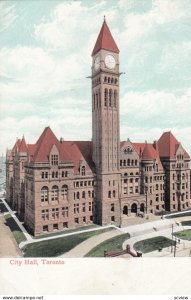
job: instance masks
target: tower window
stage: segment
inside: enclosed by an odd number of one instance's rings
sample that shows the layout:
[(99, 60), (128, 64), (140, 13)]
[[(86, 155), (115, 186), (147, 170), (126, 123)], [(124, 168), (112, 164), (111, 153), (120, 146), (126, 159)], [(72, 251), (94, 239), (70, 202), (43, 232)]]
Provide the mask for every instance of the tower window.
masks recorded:
[(109, 105), (111, 108), (112, 104), (112, 90), (110, 88), (109, 93)]
[(104, 94), (104, 103), (105, 107), (107, 107), (108, 99), (108, 89), (105, 89)]
[(114, 107), (116, 107), (117, 99), (117, 91), (115, 89), (114, 94)]
[(108, 77), (108, 83), (110, 83), (110, 77)]
[(104, 82), (107, 82), (107, 77), (104, 77)]

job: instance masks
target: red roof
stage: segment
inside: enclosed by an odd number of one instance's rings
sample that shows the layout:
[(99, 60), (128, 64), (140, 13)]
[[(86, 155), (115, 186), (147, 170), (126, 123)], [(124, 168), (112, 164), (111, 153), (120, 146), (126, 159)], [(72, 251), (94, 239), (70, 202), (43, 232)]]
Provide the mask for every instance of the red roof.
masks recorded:
[(157, 157), (157, 153), (152, 144), (149, 144), (145, 143), (145, 147), (143, 151), (141, 159), (144, 160), (155, 160)]
[(17, 140), (11, 152), (12, 156), (13, 155), (17, 152), (19, 148), (21, 143), (21, 139), (17, 139)]
[(74, 169), (75, 173), (78, 173), (80, 165), (80, 161), (85, 161), (87, 169), (88, 170), (92, 169), (93, 171), (94, 165), (92, 159), (92, 142), (88, 141), (59, 141), (54, 134), (50, 128), (51, 127), (46, 127), (37, 142), (37, 143), (33, 145), (29, 144), (28, 149), (30, 156), (31, 161), (38, 162), (49, 162), (49, 156), (51, 149), (55, 144), (59, 152), (60, 161), (68, 163), (74, 163)]
[(119, 53), (119, 50), (116, 44), (108, 27), (105, 20), (104, 21), (102, 27), (99, 34), (95, 45), (92, 54), (92, 56), (96, 54), (100, 49), (104, 49), (112, 51), (116, 53)]
[(19, 150), (21, 152), (27, 152), (27, 147), (24, 136), (23, 137), (20, 143), (18, 151)]
[(168, 132), (164, 132), (158, 141), (158, 143), (159, 153), (161, 157), (169, 157), (173, 158), (175, 155), (178, 145), (180, 144), (171, 132), (170, 131)]

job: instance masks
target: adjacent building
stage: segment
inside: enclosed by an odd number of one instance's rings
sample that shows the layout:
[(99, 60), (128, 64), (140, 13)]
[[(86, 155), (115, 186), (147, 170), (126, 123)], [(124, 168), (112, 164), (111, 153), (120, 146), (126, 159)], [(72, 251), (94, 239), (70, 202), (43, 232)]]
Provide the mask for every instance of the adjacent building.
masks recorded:
[(49, 127), (45, 128), (43, 132), (35, 144), (26, 144), (24, 137), (16, 142), (12, 150), (7, 150), (6, 167), (6, 177), (7, 200), (23, 221), (25, 225), (34, 235), (95, 223), (102, 225), (111, 224), (122, 226), (122, 215), (131, 216), (140, 212), (158, 214), (168, 211), (181, 211), (190, 208), (190, 157), (181, 144), (170, 132), (164, 132), (160, 138), (153, 143), (136, 143), (129, 140), (120, 142), (119, 87), (120, 72), (119, 67), (119, 50), (104, 19), (103, 24), (92, 53), (92, 141), (67, 141), (57, 138)]

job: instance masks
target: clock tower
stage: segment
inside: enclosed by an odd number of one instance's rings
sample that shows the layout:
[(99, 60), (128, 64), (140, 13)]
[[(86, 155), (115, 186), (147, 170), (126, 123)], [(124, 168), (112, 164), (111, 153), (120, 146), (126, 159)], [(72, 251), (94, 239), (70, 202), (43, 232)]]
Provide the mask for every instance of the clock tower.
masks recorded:
[(120, 146), (119, 112), (119, 50), (104, 19), (104, 21), (95, 45), (92, 54), (92, 130), (93, 154), (93, 158), (96, 168), (97, 179), (96, 194), (95, 196), (97, 216), (95, 221), (103, 225), (112, 223), (119, 224), (120, 213), (119, 208), (120, 186), (119, 156)]

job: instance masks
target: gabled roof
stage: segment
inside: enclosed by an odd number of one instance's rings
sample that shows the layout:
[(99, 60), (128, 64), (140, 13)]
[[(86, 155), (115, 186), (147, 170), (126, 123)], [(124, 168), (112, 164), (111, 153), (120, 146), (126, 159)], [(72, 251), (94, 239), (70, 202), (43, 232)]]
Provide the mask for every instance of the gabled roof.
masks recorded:
[(53, 145), (56, 145), (59, 151), (60, 143), (50, 128), (51, 127), (46, 127), (41, 135), (38, 140), (36, 144), (36, 151), (35, 151), (33, 159), (35, 162), (48, 161), (48, 156)]
[(26, 142), (24, 136), (23, 137), (20, 143), (19, 148), (18, 147), (19, 152), (27, 152), (27, 147)]
[(168, 157), (173, 158), (175, 155), (178, 145), (180, 144), (171, 132), (171, 131), (167, 132), (164, 132), (158, 141), (158, 145), (160, 157)]
[(21, 142), (21, 139), (17, 139), (15, 144), (13, 148), (12, 149), (11, 154), (14, 155), (15, 155), (15, 154), (18, 150), (20, 146)]
[(102, 27), (99, 34), (95, 45), (92, 54), (92, 56), (96, 54), (100, 49), (104, 49), (112, 51), (116, 53), (119, 53), (119, 50), (113, 38), (111, 33), (105, 20), (104, 21)]

